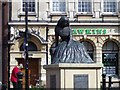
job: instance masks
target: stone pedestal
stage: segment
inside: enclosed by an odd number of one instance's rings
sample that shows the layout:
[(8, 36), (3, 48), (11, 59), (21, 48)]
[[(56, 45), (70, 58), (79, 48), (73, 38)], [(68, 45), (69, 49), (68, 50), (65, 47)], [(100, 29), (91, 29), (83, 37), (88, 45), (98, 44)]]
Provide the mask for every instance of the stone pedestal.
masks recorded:
[(58, 63), (60, 64), (56, 64), (46, 65), (45, 64), (44, 69), (46, 69), (46, 87), (49, 88), (74, 88), (72, 89), (81, 88), (100, 88), (100, 84), (101, 72), (101, 68), (102, 66), (103, 65), (94, 63), (90, 64), (83, 64), (79, 63), (81, 64), (76, 63), (78, 64), (72, 63)]

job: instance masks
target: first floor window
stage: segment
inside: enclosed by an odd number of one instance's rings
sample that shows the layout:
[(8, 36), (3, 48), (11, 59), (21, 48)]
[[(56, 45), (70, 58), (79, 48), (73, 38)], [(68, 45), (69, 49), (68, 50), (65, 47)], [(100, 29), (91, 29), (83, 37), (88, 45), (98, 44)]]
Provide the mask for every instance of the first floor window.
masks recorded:
[(53, 0), (52, 5), (52, 11), (55, 12), (65, 12), (66, 8), (66, 4), (65, 1), (61, 0)]
[(92, 5), (90, 4), (92, 4), (91, 0), (78, 0), (78, 12), (91, 12), (91, 9)]
[(22, 11), (25, 12), (25, 6), (26, 8), (25, 3), (26, 1), (27, 3), (28, 12), (35, 12), (35, 0), (26, 0), (28, 1), (24, 0), (23, 0), (22, 7)]
[(116, 12), (117, 2), (114, 0), (104, 0), (104, 12)]

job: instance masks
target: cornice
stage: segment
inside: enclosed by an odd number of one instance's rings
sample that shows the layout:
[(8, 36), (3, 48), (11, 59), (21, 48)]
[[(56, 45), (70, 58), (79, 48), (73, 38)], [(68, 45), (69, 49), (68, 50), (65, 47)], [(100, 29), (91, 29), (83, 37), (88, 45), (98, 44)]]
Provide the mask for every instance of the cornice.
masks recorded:
[[(84, 26), (82, 25), (86, 26), (90, 26), (88, 25), (93, 26), (99, 26), (97, 25), (102, 26), (109, 26), (107, 25), (112, 26), (119, 26), (120, 24), (118, 21), (70, 21), (70, 25), (73, 26)], [(28, 21), (28, 25), (37, 26), (39, 25), (44, 26), (55, 26), (57, 23), (57, 21)], [(24, 26), (25, 25), (25, 21), (11, 21), (7, 23), (9, 24), (7, 25), (14, 26), (22, 26), (20, 25)]]

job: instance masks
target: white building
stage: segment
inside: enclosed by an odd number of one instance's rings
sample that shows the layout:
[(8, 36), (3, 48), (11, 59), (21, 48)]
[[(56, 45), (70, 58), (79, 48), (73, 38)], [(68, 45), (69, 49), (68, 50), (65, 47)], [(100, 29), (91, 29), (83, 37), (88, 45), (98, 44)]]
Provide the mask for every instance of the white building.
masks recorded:
[[(28, 0), (28, 18), (29, 20), (28, 25), (28, 29), (30, 33), (28, 40), (29, 42), (29, 58), (30, 80), (30, 84), (35, 84), (35, 80), (36, 78), (40, 78), (43, 82), (46, 80), (45, 77), (46, 73), (44, 69), (43, 70), (43, 65), (52, 63), (51, 62), (49, 51), (49, 49), (51, 45), (54, 41), (54, 29), (58, 19), (63, 15), (67, 16), (69, 18), (71, 27), (73, 30), (73, 39), (84, 43), (88, 52), (93, 60), (97, 63), (103, 63), (104, 65), (103, 70), (101, 70), (101, 74), (104, 73), (108, 75), (112, 75), (114, 78), (114, 80), (118, 80), (118, 78), (120, 75), (120, 33), (119, 28), (120, 30), (120, 24), (119, 20), (120, 16), (120, 0)], [(27, 1), (25, 0), (12, 0), (12, 15), (11, 20), (9, 24), (11, 28), (11, 43), (14, 43), (11, 45), (10, 54), (10, 62), (11, 70), (10, 68), (11, 71), (13, 67), (19, 63), (23, 63), (24, 65), (23, 52), (23, 47), (24, 37), (19, 37), (21, 38), (15, 39), (18, 37), (19, 31), (25, 31), (25, 5), (24, 1)], [(47, 40), (48, 37), (48, 42)]]

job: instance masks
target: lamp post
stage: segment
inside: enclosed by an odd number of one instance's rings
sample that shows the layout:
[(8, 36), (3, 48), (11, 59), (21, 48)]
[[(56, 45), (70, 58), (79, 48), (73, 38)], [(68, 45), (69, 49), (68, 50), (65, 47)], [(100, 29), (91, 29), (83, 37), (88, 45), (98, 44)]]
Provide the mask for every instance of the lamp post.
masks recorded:
[[(11, 44), (8, 43), (8, 90), (10, 90), (10, 48)], [(11, 15), (12, 7), (11, 9), (12, 5), (12, 2), (9, 2), (8, 6), (9, 4), (8, 8), (9, 6), (8, 14), (9, 12), (9, 18), (8, 18), (10, 23), (11, 19)], [(10, 41), (10, 25), (8, 25), (8, 41)]]
[(24, 57), (25, 61), (25, 90), (29, 90), (28, 79), (28, 67), (29, 69), (28, 64), (28, 4), (26, 0), (25, 5), (25, 33), (24, 44), (25, 45), (24, 48), (25, 59)]
[[(48, 65), (48, 44), (46, 44), (46, 65)], [(48, 32), (49, 30), (47, 25), (46, 30), (46, 40), (48, 43)]]

